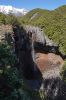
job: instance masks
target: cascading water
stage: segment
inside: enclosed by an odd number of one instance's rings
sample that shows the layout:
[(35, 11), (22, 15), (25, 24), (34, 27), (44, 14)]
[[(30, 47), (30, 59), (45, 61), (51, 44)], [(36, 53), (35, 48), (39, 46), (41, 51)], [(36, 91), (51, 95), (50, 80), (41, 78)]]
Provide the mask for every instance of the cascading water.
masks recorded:
[(35, 64), (36, 61), (35, 56), (34, 46), (33, 39), (33, 33), (32, 35), (32, 56), (34, 63), (34, 70), (36, 71), (37, 70)]
[(37, 65), (35, 63), (35, 56), (34, 47), (33, 43), (34, 45), (33, 41), (33, 37), (31, 32), (26, 32), (24, 28), (19, 26), (14, 26), (13, 29), (14, 33), (15, 45), (15, 52), (17, 56), (17, 57), (19, 60), (18, 64), (19, 62), (19, 69), (23, 75), (26, 79), (35, 79), (37, 77), (38, 71)]

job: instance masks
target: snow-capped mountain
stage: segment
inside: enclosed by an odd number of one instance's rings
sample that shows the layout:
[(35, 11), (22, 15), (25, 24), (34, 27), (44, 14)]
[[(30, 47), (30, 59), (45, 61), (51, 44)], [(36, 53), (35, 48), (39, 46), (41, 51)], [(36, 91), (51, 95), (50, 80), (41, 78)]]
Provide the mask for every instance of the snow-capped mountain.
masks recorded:
[(23, 8), (23, 9), (16, 8), (11, 6), (0, 5), (0, 12), (5, 13), (3, 14), (7, 14), (11, 13), (18, 16), (25, 15), (28, 11), (27, 10)]

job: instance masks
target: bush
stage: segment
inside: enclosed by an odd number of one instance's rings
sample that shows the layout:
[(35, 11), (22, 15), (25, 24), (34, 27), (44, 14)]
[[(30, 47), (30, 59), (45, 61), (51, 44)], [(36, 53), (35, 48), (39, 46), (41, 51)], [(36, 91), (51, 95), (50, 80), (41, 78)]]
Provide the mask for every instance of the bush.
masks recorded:
[(9, 67), (14, 67), (16, 63), (16, 58), (15, 54), (13, 54), (12, 50), (11, 50), (9, 45), (5, 44), (2, 44), (1, 42), (0, 47), (0, 67), (1, 69), (5, 69)]
[(41, 94), (39, 96), (39, 91), (34, 91), (28, 88), (27, 83), (26, 85), (26, 81), (22, 76), (16, 66), (16, 62), (17, 62), (15, 54), (13, 54), (11, 50), (9, 45), (0, 43), (0, 100), (36, 100), (34, 99), (39, 100), (41, 100), (40, 96)]
[(0, 13), (0, 25), (4, 24), (7, 25), (5, 24), (14, 25), (19, 24), (18, 18), (15, 16), (11, 14), (7, 15), (6, 15), (2, 13)]
[[(29, 12), (23, 17), (19, 18), (20, 22), (26, 25), (27, 24), (41, 27), (46, 35), (50, 38), (57, 44), (59, 45), (59, 49), (62, 53), (66, 54), (66, 12), (65, 14), (66, 9), (66, 5), (61, 7), (60, 7), (52, 11), (45, 10), (41, 9), (35, 9)], [(33, 17), (34, 16), (36, 17)]]
[(0, 25), (3, 24), (7, 23), (5, 22), (5, 18), (6, 16), (4, 14), (0, 13)]
[(7, 14), (5, 21), (6, 19), (6, 24), (14, 25), (19, 24), (17, 17), (11, 14), (9, 14), (8, 16)]

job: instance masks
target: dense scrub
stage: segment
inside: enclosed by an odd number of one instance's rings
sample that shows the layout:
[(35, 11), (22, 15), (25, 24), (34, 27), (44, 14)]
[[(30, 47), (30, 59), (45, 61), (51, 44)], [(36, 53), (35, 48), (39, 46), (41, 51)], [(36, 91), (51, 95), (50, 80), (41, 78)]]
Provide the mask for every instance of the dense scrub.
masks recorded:
[(44, 98), (44, 94), (43, 97), (41, 93), (38, 89), (38, 91), (30, 89), (28, 85), (27, 86), (26, 81), (23, 76), (18, 69), (19, 67), (18, 61), (13, 49), (13, 44), (11, 38), (10, 36), (10, 38), (8, 37), (5, 41), (1, 41), (0, 44), (0, 100), (10, 100), (8, 99), (13, 100), (41, 100), (41, 98)]
[(41, 100), (41, 98), (44, 98), (44, 96), (42, 97), (41, 93), (40, 91), (36, 91), (32, 90), (29, 88), (28, 87), (26, 83), (26, 80), (23, 78), (22, 73), (21, 75), (18, 69), (17, 70), (17, 65), (16, 61), (17, 63), (16, 55), (13, 53), (10, 45), (2, 43), (0, 43), (0, 100), (36, 100), (34, 99), (39, 100)]
[(6, 15), (2, 13), (0, 13), (0, 25), (4, 24), (7, 25), (7, 24), (11, 25), (18, 24), (18, 22), (17, 17), (11, 14)]
[(66, 6), (61, 6), (63, 7), (60, 7), (52, 11), (45, 10), (41, 9), (35, 9), (29, 12), (28, 13), (28, 14), (23, 17), (19, 18), (20, 22), (23, 24), (28, 24), (41, 27), (45, 33), (46, 34), (47, 34), (49, 38), (53, 40), (53, 41), (59, 45), (60, 52), (61, 50), (62, 52), (62, 53), (66, 54), (66, 15), (65, 10), (66, 12)]

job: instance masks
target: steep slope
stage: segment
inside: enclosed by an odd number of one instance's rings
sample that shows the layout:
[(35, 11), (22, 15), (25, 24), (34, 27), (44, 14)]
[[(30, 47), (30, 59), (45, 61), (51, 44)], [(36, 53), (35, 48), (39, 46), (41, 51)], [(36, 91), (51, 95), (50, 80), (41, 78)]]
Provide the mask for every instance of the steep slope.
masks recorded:
[[(4, 26), (0, 26), (1, 34), (3, 35), (1, 36), (3, 40), (6, 37), (3, 37), (3, 36), (7, 35), (5, 36), (7, 37), (8, 35), (8, 40), (12, 43), (14, 43), (13, 45), (13, 47), (15, 43), (15, 49), (16, 56), (18, 57), (18, 61), (17, 59), (16, 63), (18, 62), (20, 63), (19, 66), (17, 65), (19, 64), (15, 64), (18, 66), (15, 66), (20, 68), (17, 68), (21, 70), (20, 71), (22, 76), (22, 71), (25, 72), (24, 75), (27, 74), (27, 76), (25, 76), (29, 79), (24, 81), (26, 82), (26, 85), (27, 86), (23, 86), (25, 85), (25, 82), (24, 85), (21, 86), (26, 88), (25, 92), (27, 92), (26, 90), (31, 90), (30, 92), (28, 91), (29, 95), (32, 96), (29, 94), (33, 94), (34, 95), (30, 98), (34, 97), (33, 98), (32, 100), (43, 100), (43, 96), (42, 99), (35, 99), (34, 96), (35, 94), (36, 96), (39, 89), (41, 91), (41, 95), (45, 96), (44, 95), (44, 91), (46, 95), (53, 100), (55, 100), (57, 99), (53, 99), (55, 98), (59, 95), (58, 93), (63, 89), (59, 86), (61, 85), (62, 87), (62, 81), (58, 78), (57, 78), (60, 74), (59, 72), (62, 64), (63, 62), (62, 58), (60, 56), (53, 54), (47, 53), (49, 54), (37, 53), (37, 55), (38, 55), (36, 59), (37, 60), (33, 60), (33, 56), (32, 55), (34, 47), (33, 49), (33, 47), (32, 36), (28, 33), (30, 32), (26, 32), (25, 28), (24, 30), (20, 25), (20, 27), (18, 26), (14, 26), (12, 31), (12, 26), (2, 25)], [(12, 84), (8, 84), (13, 80), (8, 80), (5, 82), (6, 81), (2, 82), (5, 84), (8, 83), (7, 85), (12, 87)], [(6, 61), (8, 60), (10, 64), (10, 59), (9, 61), (10, 56), (5, 56), (3, 55), (4, 59), (6, 58), (5, 62), (7, 65)], [(14, 37), (12, 38), (15, 39), (11, 42), (9, 37), (10, 37), (9, 33), (13, 34)], [(61, 91), (61, 93), (62, 98), (63, 98), (65, 94), (65, 98), (66, 96), (66, 91), (63, 96), (62, 94), (63, 92)], [(6, 92), (4, 93), (9, 95), (7, 95), (7, 97), (11, 96), (7, 93), (9, 92)], [(9, 74), (7, 75), (13, 76), (13, 74)], [(35, 89), (37, 91), (31, 92)], [(18, 85), (20, 85), (20, 89), (22, 89), (20, 84)], [(20, 78), (20, 82), (22, 85), (21, 80)], [(40, 71), (38, 73), (36, 70)], [(35, 79), (33, 78), (32, 80), (32, 77), (35, 77)], [(4, 91), (1, 87), (1, 92), (2, 90)], [(17, 72), (19, 71), (16, 71), (17, 75), (18, 74)], [(35, 30), (34, 26), (33, 29), (34, 30)], [(41, 75), (41, 72), (44, 73), (42, 74)], [(23, 96), (21, 93), (22, 97), (23, 99)], [(6, 53), (8, 54), (7, 50)], [(4, 55), (5, 51), (4, 53), (2, 52)], [(35, 69), (36, 66), (37, 69)], [(43, 77), (42, 79), (42, 75), (43, 75)], [(44, 77), (46, 79), (43, 79)], [(23, 90), (22, 93), (24, 93)], [(61, 99), (59, 99), (56, 100), (60, 100)], [(66, 99), (64, 99), (62, 100), (66, 100)], [(12, 63), (12, 58), (11, 61)], [(38, 77), (40, 76), (41, 78)], [(65, 86), (64, 89), (65, 91)], [(8, 90), (10, 89), (9, 87)], [(6, 34), (4, 33), (8, 33)], [(10, 78), (9, 76), (8, 78)], [(12, 79), (14, 79), (13, 77)], [(18, 93), (17, 95), (19, 95)], [(4, 97), (3, 95), (2, 97)], [(3, 100), (2, 98), (1, 100)], [(6, 44), (6, 41), (5, 42)], [(9, 46), (8, 47), (9, 49)], [(36, 57), (36, 54), (35, 55)], [(8, 66), (9, 68), (9, 65)], [(35, 71), (35, 74), (34, 72)], [(15, 75), (16, 77), (16, 74)], [(17, 78), (16, 79), (17, 81)], [(7, 88), (6, 90), (7, 91)], [(35, 93), (36, 92), (36, 95)]]
[(34, 9), (30, 11), (26, 14), (27, 15), (21, 18), (20, 17), (20, 21), (23, 21), (25, 23), (31, 23), (31, 21), (34, 21), (38, 19), (42, 16), (45, 15), (43, 16), (47, 16), (49, 14), (49, 10), (39, 9), (41, 8), (38, 8)]
[(56, 11), (63, 15), (64, 18), (66, 18), (66, 5), (62, 5), (64, 6), (57, 8), (59, 9), (55, 9)]
[(65, 10), (66, 12), (66, 6), (62, 6), (52, 11), (45, 10), (41, 9), (37, 8), (39, 9), (35, 9), (29, 12), (23, 17), (20, 18), (20, 22), (23, 24), (31, 24), (32, 25), (41, 27), (45, 33), (46, 34), (48, 34), (46, 35), (56, 43), (59, 45), (59, 49), (62, 53), (66, 54), (66, 15)]

